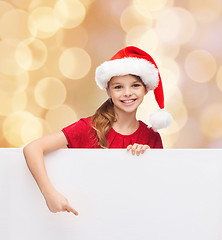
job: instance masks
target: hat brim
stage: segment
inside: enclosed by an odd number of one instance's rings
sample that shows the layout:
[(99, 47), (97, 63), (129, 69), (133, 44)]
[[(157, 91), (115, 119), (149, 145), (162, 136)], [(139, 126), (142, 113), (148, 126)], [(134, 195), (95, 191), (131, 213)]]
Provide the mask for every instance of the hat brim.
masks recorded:
[(155, 66), (155, 65), (145, 59), (133, 57), (126, 57), (120, 59), (110, 60), (105, 62), (99, 66), (97, 67), (95, 77), (97, 84), (101, 89), (105, 89), (108, 87), (108, 83), (112, 77), (117, 76), (121, 76), (129, 74), (135, 75), (140, 77), (143, 82), (146, 86), (147, 90), (153, 90), (158, 86), (159, 80), (159, 74), (158, 70)]

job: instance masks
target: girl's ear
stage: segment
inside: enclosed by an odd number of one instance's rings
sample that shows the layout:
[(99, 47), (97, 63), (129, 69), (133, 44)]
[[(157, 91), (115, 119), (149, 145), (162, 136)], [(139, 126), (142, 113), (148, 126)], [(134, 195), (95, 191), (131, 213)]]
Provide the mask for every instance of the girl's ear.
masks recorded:
[(109, 88), (106, 88), (107, 95), (111, 98), (111, 96)]

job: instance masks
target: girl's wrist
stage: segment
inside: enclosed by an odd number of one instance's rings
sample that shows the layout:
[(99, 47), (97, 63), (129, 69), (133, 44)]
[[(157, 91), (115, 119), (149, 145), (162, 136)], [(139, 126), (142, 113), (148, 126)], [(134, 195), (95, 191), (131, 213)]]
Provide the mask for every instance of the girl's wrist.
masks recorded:
[(52, 186), (48, 186), (42, 189), (41, 190), (42, 195), (45, 197), (46, 197), (53, 192), (56, 191), (54, 187)]

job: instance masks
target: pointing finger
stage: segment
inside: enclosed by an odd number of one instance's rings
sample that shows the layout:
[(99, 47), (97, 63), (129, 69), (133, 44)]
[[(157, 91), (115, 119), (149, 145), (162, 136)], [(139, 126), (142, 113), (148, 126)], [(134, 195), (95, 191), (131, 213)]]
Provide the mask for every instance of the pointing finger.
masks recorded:
[(71, 212), (77, 216), (78, 214), (78, 212), (70, 206), (69, 205), (66, 209), (67, 212)]

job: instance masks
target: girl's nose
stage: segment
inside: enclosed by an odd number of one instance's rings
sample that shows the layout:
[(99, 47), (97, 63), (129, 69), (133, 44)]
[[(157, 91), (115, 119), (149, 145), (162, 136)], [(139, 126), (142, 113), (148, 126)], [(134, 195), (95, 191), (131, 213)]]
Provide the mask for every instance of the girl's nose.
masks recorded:
[(130, 89), (128, 88), (126, 88), (124, 94), (124, 96), (129, 97), (133, 94), (132, 93)]

